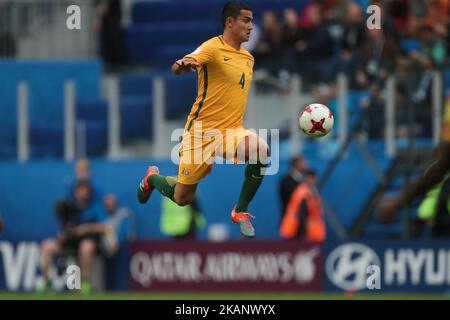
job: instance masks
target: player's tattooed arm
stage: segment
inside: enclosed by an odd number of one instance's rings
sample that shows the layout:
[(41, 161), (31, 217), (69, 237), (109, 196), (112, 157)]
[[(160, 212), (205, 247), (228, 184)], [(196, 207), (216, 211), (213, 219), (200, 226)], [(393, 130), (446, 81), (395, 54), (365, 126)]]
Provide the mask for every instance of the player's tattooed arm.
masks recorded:
[(192, 72), (196, 71), (198, 64), (193, 58), (184, 58), (177, 60), (172, 66), (172, 72), (176, 75), (183, 74), (181, 73), (188, 72)]

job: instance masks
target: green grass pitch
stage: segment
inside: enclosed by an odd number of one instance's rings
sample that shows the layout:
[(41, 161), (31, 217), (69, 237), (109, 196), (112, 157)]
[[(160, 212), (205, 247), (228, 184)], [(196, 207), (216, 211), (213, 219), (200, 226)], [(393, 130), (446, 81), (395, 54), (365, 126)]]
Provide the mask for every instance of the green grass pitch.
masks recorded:
[(83, 295), (79, 293), (51, 293), (45, 294), (0, 292), (0, 300), (198, 300), (296, 300), (450, 300), (450, 295), (427, 294), (393, 293), (356, 293), (352, 294), (346, 293), (196, 293), (154, 293), (124, 292), (112, 293), (108, 292), (102, 293), (95, 293), (88, 295)]

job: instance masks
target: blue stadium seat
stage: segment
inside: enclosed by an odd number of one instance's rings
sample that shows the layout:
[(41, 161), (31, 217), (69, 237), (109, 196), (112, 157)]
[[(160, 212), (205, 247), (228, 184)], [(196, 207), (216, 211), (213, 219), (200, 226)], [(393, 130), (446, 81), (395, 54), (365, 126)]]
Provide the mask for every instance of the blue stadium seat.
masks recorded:
[(107, 150), (107, 145), (108, 141), (107, 137), (108, 133), (108, 129), (107, 122), (103, 119), (99, 120), (91, 120), (85, 122), (86, 136), (86, 153), (88, 157), (97, 156), (104, 156)]
[[(124, 30), (125, 36), (125, 45), (128, 61), (136, 63), (143, 63), (151, 65), (157, 68), (169, 69), (171, 64), (162, 66), (157, 63), (162, 61), (172, 62), (191, 52), (198, 46), (205, 41), (214, 36), (220, 34), (220, 23), (213, 21), (201, 22), (195, 21), (194, 22), (172, 23), (149, 23), (130, 26)], [(163, 57), (169, 53), (169, 57), (165, 58)], [(180, 29), (183, 33), (180, 38)]]
[(147, 72), (143, 73), (130, 73), (122, 74), (119, 81), (120, 83), (120, 93), (125, 96), (132, 95), (141, 95), (148, 96), (152, 94), (152, 79), (153, 79), (151, 74)]
[(132, 22), (136, 24), (151, 22), (178, 21), (182, 21), (193, 20), (197, 21), (202, 20), (207, 20), (213, 18), (219, 22), (220, 20), (221, 4), (218, 2), (192, 1), (175, 2), (171, 1), (157, 2), (137, 1), (133, 4), (132, 11)]
[(44, 123), (32, 122), (30, 125), (30, 154), (31, 158), (59, 158), (63, 157), (64, 152), (63, 143), (63, 126), (62, 122), (54, 122)]
[(76, 117), (77, 115), (77, 121), (83, 121), (85, 125), (86, 147), (86, 152), (88, 156), (97, 156), (104, 155), (107, 150), (108, 119), (107, 102), (102, 100), (88, 100), (86, 101), (79, 101), (77, 104)]
[(131, 95), (121, 96), (121, 139), (125, 142), (135, 139), (147, 139), (151, 140), (153, 138), (152, 125), (152, 103), (151, 96), (143, 96), (139, 95), (135, 96)]
[[(15, 148), (16, 138), (16, 126), (17, 86), (20, 81), (27, 81), (29, 90), (29, 109), (31, 156), (58, 157), (62, 156), (62, 128), (63, 116), (64, 84), (65, 80), (70, 79), (74, 80), (76, 87), (76, 101), (99, 99), (102, 65), (98, 60), (67, 60), (39, 61), (17, 60), (0, 60), (0, 85), (2, 97), (0, 101), (0, 150), (0, 156), (15, 156), (12, 152)], [(45, 81), (42, 80), (45, 75)]]
[[(167, 120), (181, 120), (186, 119), (195, 100), (197, 92), (197, 76), (193, 73), (187, 73), (180, 77), (174, 75), (169, 72), (154, 72), (150, 73), (128, 73), (121, 76), (120, 81), (120, 86), (122, 101), (122, 123), (125, 128), (122, 128), (125, 139), (134, 138), (140, 136), (133, 123), (134, 119), (138, 121), (137, 123), (141, 123), (143, 119), (137, 119), (139, 111), (146, 117), (152, 117), (149, 113), (151, 109), (153, 93), (153, 80), (156, 75), (163, 77), (166, 87), (165, 96), (166, 104), (165, 115)], [(140, 132), (146, 132), (147, 128)], [(150, 136), (144, 135), (145, 137), (150, 138)]]
[(76, 108), (76, 116), (78, 120), (83, 120), (85, 121), (94, 120), (107, 122), (108, 113), (107, 106), (107, 102), (99, 99), (89, 100), (77, 101)]
[[(97, 156), (104, 155), (107, 149), (107, 109), (106, 102), (99, 100), (87, 100), (83, 101), (79, 101), (76, 106), (77, 124), (84, 124), (85, 134), (86, 140), (80, 145), (85, 145), (86, 156)], [(55, 121), (53, 122), (34, 122), (30, 124), (30, 147), (31, 157), (48, 158), (54, 158), (63, 157), (64, 147), (63, 142), (64, 136), (63, 121)]]
[(151, 139), (152, 133), (151, 131), (152, 125), (151, 121), (152, 117), (152, 104), (153, 74), (146, 72), (144, 73), (128, 73), (124, 74), (120, 77), (121, 107), (121, 139), (125, 142), (136, 139)]
[(152, 60), (152, 65), (156, 66), (159, 68), (169, 70), (174, 62), (179, 59), (185, 55), (194, 51), (197, 46), (193, 45), (163, 45), (154, 51), (154, 56)]
[(9, 83), (1, 83), (6, 85), (3, 87), (0, 86), (0, 92), (2, 96), (0, 100), (0, 159), (16, 158), (17, 138), (16, 134), (17, 130), (16, 124), (17, 120), (16, 115), (16, 98), (4, 93), (11, 92), (16, 92), (15, 83), (11, 82)]
[(168, 120), (184, 120), (188, 115), (195, 100), (197, 93), (197, 75), (192, 73), (193, 74), (184, 74), (181, 78), (173, 75), (166, 77), (166, 111), (165, 115)]

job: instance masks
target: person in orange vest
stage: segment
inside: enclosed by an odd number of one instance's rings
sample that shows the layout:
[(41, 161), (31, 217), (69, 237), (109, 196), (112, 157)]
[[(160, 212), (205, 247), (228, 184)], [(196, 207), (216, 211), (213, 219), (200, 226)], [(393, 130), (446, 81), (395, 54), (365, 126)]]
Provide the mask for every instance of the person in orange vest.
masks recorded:
[(279, 183), (279, 194), (281, 201), (281, 209), (280, 224), (283, 219), (287, 206), (292, 195), (296, 187), (303, 181), (305, 172), (308, 168), (308, 164), (307, 159), (300, 155), (297, 155), (292, 158), (290, 163), (290, 167), (288, 173), (282, 177)]
[(317, 175), (314, 170), (306, 170), (304, 181), (297, 186), (292, 195), (287, 206), (280, 228), (280, 234), (283, 238), (290, 239), (300, 239), (313, 242), (324, 242), (326, 235), (326, 231), (323, 216), (323, 208), (321, 202), (321, 200), (316, 187)]

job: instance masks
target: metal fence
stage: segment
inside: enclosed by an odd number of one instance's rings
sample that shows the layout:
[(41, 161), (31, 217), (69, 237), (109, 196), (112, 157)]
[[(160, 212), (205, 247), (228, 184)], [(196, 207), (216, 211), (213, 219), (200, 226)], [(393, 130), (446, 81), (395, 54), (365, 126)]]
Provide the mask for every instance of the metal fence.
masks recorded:
[[(284, 116), (290, 118), (292, 149), (292, 154), (296, 154), (303, 149), (303, 136), (298, 128), (298, 116), (300, 107), (312, 102), (311, 96), (303, 94), (300, 90), (293, 90), (289, 95), (280, 95), (275, 93), (270, 95), (260, 95), (252, 88), (249, 98), (245, 122), (246, 126), (252, 128), (274, 128)], [(174, 123), (164, 118), (166, 102), (164, 98), (165, 82), (163, 77), (156, 77), (153, 83), (153, 115), (149, 121), (153, 121), (154, 138), (150, 154), (157, 158), (166, 158), (170, 156), (170, 147), (167, 143), (171, 128), (184, 125), (184, 118)], [(105, 94), (108, 101), (109, 110), (108, 115), (108, 155), (114, 159), (123, 156), (123, 147), (120, 140), (121, 133), (120, 96), (119, 82), (117, 76), (110, 75), (104, 79)], [(66, 159), (72, 159), (82, 150), (75, 144), (77, 132), (75, 112), (76, 98), (76, 85), (68, 78), (64, 90), (64, 112), (65, 116), (64, 131), (64, 154)], [(396, 79), (393, 75), (386, 83), (386, 102), (384, 106), (384, 131), (385, 151), (387, 155), (394, 156), (396, 152), (398, 135), (397, 135), (399, 111), (395, 99), (395, 85)], [(17, 85), (18, 139), (18, 160), (25, 161), (29, 159), (28, 118), (28, 88), (25, 81)], [(430, 105), (432, 134), (432, 138), (435, 145), (439, 140), (443, 105), (443, 94), (442, 77), (440, 73), (433, 73), (431, 107)], [(344, 98), (348, 95), (347, 80), (344, 75), (338, 75), (337, 80), (338, 94), (338, 108), (337, 121), (339, 128), (336, 137), (342, 146), (349, 137), (349, 120), (347, 100)], [(277, 109), (277, 114), (273, 114), (273, 105), (270, 101), (277, 101), (278, 105), (284, 107)], [(293, 82), (297, 87), (300, 82), (299, 77), (294, 77)]]

